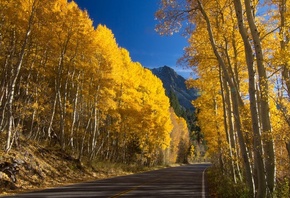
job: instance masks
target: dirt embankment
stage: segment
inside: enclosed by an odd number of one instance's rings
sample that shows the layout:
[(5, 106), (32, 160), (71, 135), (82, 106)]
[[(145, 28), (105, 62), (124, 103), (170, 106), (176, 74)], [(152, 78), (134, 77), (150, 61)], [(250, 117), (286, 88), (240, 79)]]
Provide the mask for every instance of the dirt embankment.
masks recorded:
[(74, 183), (84, 181), (105, 178), (113, 176), (129, 174), (130, 173), (114, 167), (93, 165), (88, 166), (81, 163), (70, 155), (56, 148), (51, 148), (39, 145), (33, 142), (23, 142), (20, 148), (12, 150), (7, 154), (3, 152), (3, 150), (0, 151), (0, 164), (7, 163), (11, 164), (15, 161), (20, 163), (17, 168), (19, 170), (16, 176), (17, 181), (14, 183), (9, 175), (3, 172), (0, 172), (0, 196), (34, 190)]

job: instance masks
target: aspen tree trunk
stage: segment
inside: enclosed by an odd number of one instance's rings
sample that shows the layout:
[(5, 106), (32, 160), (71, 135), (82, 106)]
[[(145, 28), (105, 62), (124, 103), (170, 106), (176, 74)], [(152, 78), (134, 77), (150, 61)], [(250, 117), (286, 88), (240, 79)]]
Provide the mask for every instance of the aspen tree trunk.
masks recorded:
[[(1, 69), (2, 74), (1, 72), (0, 81), (1, 81), (0, 86), (0, 106), (1, 112), (0, 129), (0, 133), (3, 132), (7, 124), (7, 119), (6, 117), (7, 113), (7, 109), (9, 93), (9, 81), (10, 74), (9, 74), (12, 69), (8, 67), (12, 65), (8, 63), (11, 63), (12, 57), (14, 57), (16, 45), (15, 32), (16, 31), (11, 31), (10, 46), (9, 49), (7, 47), (7, 52), (8, 52), (4, 59), (4, 54), (1, 56), (3, 56), (3, 60), (5, 59), (4, 63)], [(3, 36), (1, 32), (0, 33), (0, 49), (4, 51), (3, 46), (4, 42), (2, 42), (3, 38)], [(4, 14), (1, 18), (0, 27), (2, 30), (2, 26), (5, 21), (5, 17)]]
[(275, 189), (276, 173), (275, 158), (274, 143), (273, 139), (270, 119), (270, 115), (269, 100), (268, 102), (269, 95), (268, 80), (265, 68), (264, 66), (263, 55), (260, 36), (254, 20), (252, 9), (252, 4), (251, 0), (245, 0), (246, 13), (253, 41), (254, 41), (254, 46), (259, 77), (259, 84), (261, 99), (260, 103), (261, 111), (261, 120), (263, 135), (267, 136), (264, 141), (265, 147), (264, 145), (265, 151), (265, 165), (267, 185), (271, 195), (271, 197)]
[[(5, 63), (2, 72), (3, 72), (1, 76), (1, 89), (0, 106), (2, 110), (2, 115), (0, 123), (0, 132), (2, 132), (4, 130), (7, 123), (6, 117), (7, 111), (8, 100), (9, 94), (9, 76), (10, 78), (9, 71), (12, 69), (10, 68), (9, 67), (9, 63), (15, 52), (16, 45), (15, 43), (15, 39), (11, 39), (14, 41), (11, 41), (12, 44), (9, 55), (6, 56)], [(15, 31), (14, 33), (14, 38), (15, 36)]]
[(48, 137), (51, 138), (51, 134), (53, 129), (52, 130), (53, 121), (54, 123), (54, 118), (56, 110), (57, 100), (58, 96), (58, 92), (56, 92), (55, 95), (53, 104), (51, 116), (48, 128)]
[(255, 187), (254, 185), (252, 172), (247, 149), (245, 143), (243, 135), (241, 129), (241, 122), (240, 118), (239, 107), (241, 100), (237, 92), (237, 90), (228, 73), (225, 64), (218, 51), (215, 42), (212, 31), (211, 25), (208, 17), (203, 7), (202, 3), (198, 0), (198, 2), (199, 8), (206, 22), (211, 44), (212, 47), (215, 55), (221, 67), (230, 86), (231, 90), (231, 94), (233, 105), (233, 110), (235, 121), (239, 143), (245, 168), (246, 172), (245, 170), (246, 181), (251, 194), (253, 195), (255, 191)]
[[(236, 136), (234, 130), (234, 126), (232, 112), (232, 105), (233, 105), (231, 101), (233, 100), (230, 95), (230, 93), (229, 87), (231, 89), (224, 76), (223, 79), (224, 87), (226, 94), (226, 98), (225, 96), (227, 106), (228, 120), (230, 132), (231, 144), (234, 154), (233, 154), (237, 160), (239, 159), (237, 155), (238, 154), (238, 150), (236, 142)], [(229, 67), (228, 65), (229, 72), (232, 77), (235, 87), (239, 94), (239, 91), (239, 87), (240, 83), (238, 69), (238, 65), (236, 60), (233, 64), (232, 64), (231, 63), (230, 56), (228, 52), (228, 43), (227, 38), (225, 38), (226, 46), (225, 52), (227, 63), (228, 61)], [(232, 42), (234, 54), (234, 58), (237, 59), (238, 55), (238, 53), (236, 47), (236, 40), (234, 32), (235, 27), (233, 27), (232, 36)], [(242, 177), (238, 161), (234, 162), (235, 167), (237, 170), (237, 175), (239, 176), (239, 180), (242, 181)], [(244, 104), (240, 96), (240, 94), (239, 97), (239, 105), (243, 108), (244, 108)], [(233, 65), (234, 68), (232, 70), (232, 65)], [(251, 158), (250, 156), (249, 154), (249, 158)]]
[[(286, 45), (289, 44), (289, 38), (285, 25), (287, 22), (285, 17), (287, 9), (286, 2), (288, 0), (281, 0), (281, 2), (279, 6), (280, 16), (280, 31), (279, 33), (282, 39), (281, 38), (280, 44), (281, 50), (284, 51), (286, 50)], [(287, 89), (288, 98), (290, 98), (290, 77), (289, 64), (285, 61), (282, 66), (282, 77), (284, 82), (285, 82)], [(290, 142), (286, 142), (286, 148), (288, 152), (288, 156), (290, 160)], [(285, 116), (286, 122), (290, 127), (290, 122), (287, 120), (289, 120), (286, 115)], [(286, 114), (284, 113), (283, 111), (283, 114)]]
[(263, 160), (262, 146), (258, 115), (255, 85), (255, 81), (254, 62), (252, 49), (249, 41), (247, 32), (244, 26), (244, 22), (242, 5), (239, 0), (235, 0), (234, 2), (236, 13), (239, 29), (239, 31), (242, 37), (245, 49), (246, 60), (248, 69), (249, 81), (249, 86), (250, 106), (252, 123), (252, 127), (254, 135), (254, 160), (257, 170), (257, 177), (258, 175), (257, 182), (258, 183), (257, 190), (257, 197), (266, 197), (266, 182), (264, 165)]
[[(289, 38), (285, 25), (286, 27), (285, 23), (287, 23), (285, 15), (286, 13), (286, 0), (281, 0), (281, 2), (279, 6), (280, 16), (280, 31), (279, 33), (281, 37), (280, 46), (281, 50), (284, 51), (286, 50), (286, 46), (289, 42)], [(287, 62), (285, 61), (282, 66), (282, 77), (285, 82), (287, 89), (288, 96), (290, 99), (290, 75), (289, 66)]]
[(12, 71), (11, 76), (13, 77), (10, 87), (9, 85), (8, 110), (8, 120), (9, 118), (8, 125), (7, 139), (6, 146), (6, 153), (7, 151), (8, 153), (12, 146), (13, 140), (13, 133), (12, 135), (14, 128), (14, 112), (13, 108), (14, 104), (15, 90), (16, 84), (19, 78), (19, 74), (22, 67), (23, 62), (25, 54), (25, 50), (27, 46), (30, 35), (32, 30), (33, 20), (35, 12), (36, 0), (34, 0), (32, 5), (32, 9), (29, 17), (27, 30), (26, 31), (24, 39), (19, 56), (19, 58), (15, 67)]
[[(89, 144), (89, 140), (85, 141), (87, 140), (85, 139), (89, 139), (89, 134), (91, 129), (92, 115), (91, 107), (92, 101), (88, 101), (88, 103), (84, 105), (84, 97), (82, 93), (84, 83), (82, 80), (79, 84), (78, 82), (79, 90), (79, 105), (78, 112), (77, 125), (76, 132), (80, 131), (82, 132), (81, 137), (78, 144), (78, 160), (81, 161), (83, 156), (85, 152), (85, 146), (86, 148), (86, 153), (89, 154), (90, 150)], [(85, 117), (89, 118), (87, 120), (86, 126), (84, 131), (80, 130), (79, 131), (80, 125), (83, 129), (83, 125), (82, 124), (84, 123)], [(83, 115), (86, 110), (86, 116), (81, 116)], [(84, 145), (87, 144), (87, 146)]]
[(232, 127), (231, 123), (230, 122), (230, 118), (231, 114), (228, 114), (229, 104), (227, 99), (229, 94), (230, 93), (226, 92), (225, 86), (226, 86), (221, 71), (221, 69), (219, 66), (219, 77), (221, 90), (222, 100), (223, 106), (224, 124), (227, 140), (229, 147), (229, 151), (231, 163), (231, 172), (233, 179), (234, 183), (238, 182), (237, 181), (235, 171), (236, 173), (234, 163), (232, 159), (234, 159), (233, 155), (232, 146), (232, 135), (229, 133), (233, 132), (231, 127)]
[(221, 67), (220, 70), (220, 82), (221, 86), (223, 103), (224, 113), (224, 120), (225, 130), (227, 134), (227, 140), (229, 145), (229, 149), (231, 161), (231, 170), (233, 179), (236, 184), (237, 182), (237, 176), (236, 174), (238, 173), (240, 181), (241, 179), (240, 171), (238, 169), (238, 164), (232, 159), (238, 159), (236, 155), (235, 154), (236, 149), (235, 146), (236, 145), (235, 142), (234, 132), (232, 120), (232, 111), (230, 99), (228, 86), (226, 82), (226, 81), (222, 75), (221, 71)]
[[(240, 91), (240, 84), (238, 68), (239, 67), (237, 63), (238, 53), (237, 47), (236, 44), (236, 37), (234, 31), (235, 27), (233, 27), (232, 41), (234, 54), (235, 60), (233, 64), (233, 69), (232, 76), (234, 77), (234, 81), (238, 91), (239, 89)], [(232, 142), (232, 146), (235, 150), (234, 149), (235, 155), (237, 160), (239, 159), (237, 156), (239, 152), (238, 153), (239, 150), (237, 144), (237, 137), (236, 133), (234, 129), (234, 124), (230, 124), (232, 125), (231, 130), (233, 130), (231, 134), (232, 134), (232, 138), (231, 136)], [(238, 177), (239, 175), (239, 180), (242, 181), (242, 177), (240, 168), (239, 163), (239, 161), (237, 161), (236, 160), (235, 164), (237, 171)], [(230, 97), (229, 93), (227, 96), (230, 98), (226, 99), (229, 101), (229, 108), (228, 112), (230, 116), (232, 111), (232, 105), (233, 105), (231, 101), (234, 100)], [(244, 104), (239, 94), (240, 101), (240, 105), (243, 109), (244, 108)], [(232, 123), (234, 118), (233, 117), (233, 116), (228, 117), (230, 118), (229, 123)], [(228, 61), (230, 64), (230, 56), (227, 52)], [(229, 90), (229, 86), (230, 85), (226, 86), (227, 92), (230, 93)], [(250, 154), (249, 157), (250, 158), (251, 158)]]
[[(32, 74), (33, 68), (35, 64), (36, 60), (36, 57), (38, 53), (36, 53), (33, 57), (33, 59), (31, 63), (29, 63), (30, 67), (27, 69), (28, 73), (28, 74), (25, 80), (26, 85), (24, 85), (25, 89), (25, 93), (26, 97), (25, 100), (24, 105), (38, 102), (38, 90), (37, 86), (34, 86), (34, 89), (31, 90), (31, 94), (30, 91), (30, 85), (31, 87), (33, 86), (31, 82), (39, 82), (38, 79), (38, 74), (35, 75), (36, 79), (33, 78), (34, 75)], [(28, 139), (31, 138), (31, 135), (33, 131), (33, 127), (37, 110), (36, 108), (33, 108), (33, 112), (31, 118), (30, 126), (30, 130), (26, 136)], [(33, 95), (34, 96), (32, 100), (31, 96), (30, 98), (29, 95)], [(22, 118), (22, 122), (24, 121)], [(28, 53), (29, 54), (31, 52), (28, 52)], [(30, 51), (31, 49), (28, 50)], [(23, 124), (22, 125), (23, 127)]]
[(12, 54), (14, 53), (15, 47), (15, 41), (14, 41), (11, 47), (9, 55), (8, 54), (5, 58), (5, 64), (3, 66), (0, 81), (1, 79), (1, 83), (0, 98), (0, 106), (2, 107), (4, 106), (3, 102), (4, 98), (7, 98), (7, 84), (8, 72), (9, 68), (8, 67), (9, 63), (11, 60)]
[(59, 98), (60, 116), (60, 122), (61, 138), (60, 140), (61, 144), (61, 148), (64, 150), (66, 146), (65, 128), (66, 124), (66, 114), (67, 110), (66, 106), (68, 90), (68, 78), (67, 78), (64, 86), (64, 90), (63, 97), (61, 97), (61, 93), (59, 89)]
[(84, 153), (84, 145), (86, 137), (87, 132), (88, 134), (89, 127), (91, 123), (91, 118), (89, 118), (85, 129), (85, 134), (83, 134), (83, 136), (81, 140), (81, 142), (79, 148), (78, 160), (81, 161), (82, 159), (82, 157)]
[[(29, 139), (32, 137), (34, 125), (35, 120), (37, 113), (38, 112), (36, 108), (34, 108), (31, 119), (30, 128), (30, 130), (27, 136), (28, 140)], [(38, 100), (39, 96), (38, 92), (38, 88), (37, 86), (33, 89), (35, 90), (33, 94), (35, 97), (34, 101), (35, 103), (39, 103)], [(35, 81), (38, 82), (38, 78), (39, 74), (37, 72), (36, 77), (37, 80)]]
[[(77, 117), (77, 110), (79, 94), (79, 86), (80, 86), (78, 82), (76, 86), (76, 91), (74, 101), (73, 109), (72, 122), (71, 126), (70, 141), (70, 145), (72, 148), (73, 150), (74, 146), (74, 135), (75, 125)], [(80, 75), (80, 73), (77, 78), (77, 81), (79, 81)]]
[[(216, 127), (218, 140), (217, 141), (218, 143), (219, 153), (218, 157), (219, 155), (219, 161), (223, 174), (225, 171), (224, 161), (222, 155), (223, 157), (222, 150), (222, 145), (221, 136), (219, 128), (219, 124), (217, 122), (215, 123)], [(217, 116), (217, 109), (218, 109), (217, 105), (216, 98), (213, 98), (214, 111), (216, 118)]]
[(90, 159), (93, 159), (95, 155), (97, 146), (97, 135), (99, 132), (99, 112), (94, 106), (93, 108), (93, 118), (94, 118), (92, 134), (91, 139), (91, 144)]
[(61, 78), (63, 73), (63, 69), (64, 59), (69, 41), (70, 39), (70, 37), (68, 36), (65, 41), (59, 57), (57, 68), (57, 76), (55, 80), (55, 92), (54, 101), (52, 109), (52, 115), (51, 113), (50, 123), (48, 129), (48, 137), (51, 138), (52, 128), (56, 111), (57, 103), (58, 100), (61, 100), (60, 90), (61, 88)]
[(94, 98), (92, 109), (94, 121), (93, 124), (93, 128), (91, 140), (91, 150), (90, 159), (94, 159), (93, 158), (96, 152), (97, 144), (97, 137), (99, 134), (100, 116), (100, 112), (98, 108), (99, 98), (100, 85), (97, 86), (96, 94)]

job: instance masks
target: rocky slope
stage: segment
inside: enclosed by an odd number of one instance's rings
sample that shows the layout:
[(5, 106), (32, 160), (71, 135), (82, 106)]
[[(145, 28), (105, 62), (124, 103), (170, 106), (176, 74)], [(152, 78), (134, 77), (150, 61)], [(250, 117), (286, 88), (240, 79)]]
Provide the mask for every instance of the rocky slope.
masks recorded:
[(191, 103), (192, 100), (196, 99), (198, 95), (196, 90), (192, 89), (187, 89), (186, 85), (185, 84), (186, 79), (179, 75), (171, 68), (167, 66), (166, 66), (161, 67), (152, 69), (151, 70), (154, 74), (162, 80), (167, 95), (168, 97), (171, 90), (176, 94), (176, 95), (181, 106), (189, 110), (194, 110), (194, 108), (192, 104)]

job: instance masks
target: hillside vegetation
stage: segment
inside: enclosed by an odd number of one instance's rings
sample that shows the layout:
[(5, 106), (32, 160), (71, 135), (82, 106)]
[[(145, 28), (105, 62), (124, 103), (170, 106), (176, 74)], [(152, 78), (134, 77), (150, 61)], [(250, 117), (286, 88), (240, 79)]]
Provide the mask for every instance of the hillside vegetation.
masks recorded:
[(63, 151), (58, 147), (51, 147), (47, 145), (40, 145), (36, 142), (30, 141), (25, 141), (21, 140), (21, 147), (15, 150), (11, 150), (8, 154), (0, 150), (0, 162), (10, 162), (12, 158), (23, 163), (19, 164), (19, 171), (16, 175), (17, 180), (15, 183), (4, 173), (0, 171), (0, 195), (8, 195), (30, 191), (71, 184), (81, 182), (107, 178), (115, 176), (126, 175), (143, 171), (152, 170), (158, 168), (162, 168), (162, 166), (154, 167), (149, 167), (131, 164), (131, 165), (119, 163), (95, 161), (91, 161), (83, 160), (86, 162), (81, 162), (74, 158), (74, 157)]
[[(169, 99), (166, 95), (161, 80), (140, 64), (132, 61), (127, 50), (118, 46), (113, 34), (105, 25), (99, 25), (95, 28), (86, 11), (80, 10), (75, 2), (64, 0), (2, 0), (0, 4), (0, 77), (0, 120), (1, 154), (0, 163), (10, 163), (14, 160), (20, 160), (24, 163), (19, 173), (24, 182), (23, 187), (31, 185), (36, 186), (41, 186), (40, 181), (55, 184), (69, 178), (73, 180), (81, 175), (85, 178), (92, 178), (94, 173), (83, 168), (83, 163), (92, 164), (96, 162), (117, 163), (136, 166), (153, 166), (178, 162), (187, 162), (190, 151), (194, 156), (194, 150), (190, 144), (188, 128), (183, 118), (179, 118), (170, 107)], [(5, 174), (1, 173), (1, 181), (7, 181)], [(63, 177), (59, 172), (64, 172), (67, 177)]]

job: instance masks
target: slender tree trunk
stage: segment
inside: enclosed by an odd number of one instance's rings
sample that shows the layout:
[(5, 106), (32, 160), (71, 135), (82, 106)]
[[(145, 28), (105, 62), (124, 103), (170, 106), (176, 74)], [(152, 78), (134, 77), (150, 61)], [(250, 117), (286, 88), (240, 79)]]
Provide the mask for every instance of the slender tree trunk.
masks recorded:
[(14, 40), (11, 49), (10, 55), (7, 55), (1, 77), (1, 90), (0, 95), (1, 93), (0, 102), (0, 107), (2, 111), (1, 114), (2, 114), (0, 122), (0, 132), (2, 132), (5, 128), (6, 123), (7, 125), (6, 115), (8, 102), (9, 88), (9, 83), (8, 83), (10, 74), (9, 76), (8, 72), (9, 68), (8, 67), (10, 60), (12, 56), (11, 55), (15, 52), (13, 52), (15, 49), (15, 42)]
[(53, 128), (52, 130), (55, 115), (56, 111), (57, 103), (58, 100), (61, 100), (61, 94), (60, 90), (62, 85), (61, 84), (61, 79), (63, 74), (64, 60), (67, 49), (68, 44), (70, 40), (70, 36), (68, 36), (64, 42), (63, 47), (60, 54), (57, 67), (57, 76), (55, 80), (55, 92), (54, 101), (52, 109), (52, 115), (51, 113), (50, 123), (48, 129), (48, 138), (51, 138), (52, 132)]
[(86, 136), (87, 132), (88, 134), (89, 127), (91, 123), (91, 118), (89, 118), (86, 126), (85, 131), (82, 138), (81, 139), (80, 148), (79, 146), (79, 151), (78, 160), (81, 161), (82, 159), (82, 157), (84, 153), (84, 148)]
[[(282, 39), (281, 39), (280, 43), (280, 47), (283, 52), (286, 50), (286, 47), (289, 43), (290, 38), (289, 40), (288, 31), (284, 28), (286, 28), (286, 25), (285, 24), (289, 21), (287, 21), (285, 16), (287, 13), (286, 14), (287, 9), (287, 5), (286, 4), (287, 0), (281, 0), (280, 5), (279, 3), (280, 21), (280, 31), (279, 33)], [(287, 61), (284, 61), (282, 65), (282, 77), (287, 89), (286, 89), (288, 96), (289, 99), (290, 97), (290, 74), (289, 65)], [(290, 158), (290, 141), (285, 143), (286, 144), (286, 148), (288, 152), (289, 160)], [(289, 127), (290, 125), (289, 117), (286, 114), (286, 113), (282, 111), (283, 114), (287, 123)]]
[[(285, 16), (286, 14), (287, 7), (286, 4), (286, 0), (282, 0), (279, 6), (280, 16), (280, 31), (279, 33), (281, 38), (282, 38), (280, 42), (280, 47), (283, 52), (286, 50), (286, 47), (289, 43), (289, 39), (288, 32), (289, 31), (285, 30), (287, 21)], [(288, 96), (290, 99), (290, 77), (289, 66), (287, 61), (284, 61), (282, 65), (282, 77), (286, 85), (287, 89)]]
[(60, 125), (61, 139), (60, 137), (61, 145), (62, 149), (64, 150), (66, 146), (66, 138), (65, 134), (66, 128), (66, 116), (67, 110), (66, 105), (67, 101), (68, 89), (68, 77), (65, 82), (63, 94), (63, 97), (61, 97), (61, 93), (59, 89), (59, 98), (60, 116)]
[[(217, 141), (219, 150), (218, 153), (219, 151), (218, 157), (219, 155), (219, 162), (223, 173), (225, 172), (225, 168), (224, 164), (223, 155), (222, 144), (221, 135), (219, 127), (219, 123), (216, 121), (215, 120), (215, 125), (217, 133)], [(217, 105), (216, 98), (213, 98), (213, 104), (215, 116), (217, 117), (217, 112), (218, 108)]]
[(234, 183), (237, 183), (237, 180), (235, 166), (235, 162), (232, 160), (237, 158), (233, 156), (233, 150), (235, 147), (234, 141), (233, 138), (233, 126), (231, 116), (231, 106), (229, 98), (229, 92), (226, 81), (222, 75), (221, 68), (219, 68), (220, 82), (221, 89), (222, 93), (223, 106), (224, 122), (225, 132), (226, 130), (227, 141), (229, 146), (229, 150), (231, 167), (231, 172), (233, 179)]
[(33, 0), (32, 10), (29, 17), (28, 22), (28, 26), (25, 35), (24, 39), (19, 56), (17, 63), (11, 72), (12, 80), (11, 84), (9, 87), (8, 107), (8, 120), (9, 118), (8, 125), (7, 139), (6, 146), (6, 151), (7, 153), (11, 149), (13, 140), (14, 122), (14, 109), (13, 111), (15, 92), (16, 84), (19, 78), (20, 71), (22, 67), (23, 61), (24, 61), (25, 51), (27, 47), (30, 36), (32, 30), (33, 20), (34, 17), (36, 0), (34, 2)]
[(99, 97), (100, 85), (98, 85), (97, 88), (96, 93), (91, 111), (93, 112), (94, 121), (93, 124), (93, 128), (91, 142), (91, 152), (90, 156), (91, 160), (95, 154), (97, 146), (97, 135), (99, 135), (100, 115), (100, 110), (98, 108)]
[(246, 59), (248, 69), (249, 81), (249, 86), (250, 106), (252, 123), (252, 127), (254, 135), (254, 154), (255, 158), (254, 159), (257, 170), (258, 178), (257, 197), (266, 197), (266, 185), (265, 172), (263, 160), (262, 146), (258, 115), (255, 85), (255, 78), (254, 65), (253, 52), (249, 41), (247, 32), (244, 26), (244, 22), (242, 5), (239, 0), (235, 0), (234, 2), (236, 13), (239, 29), (241, 35), (244, 43)]
[(231, 95), (233, 102), (233, 110), (235, 121), (239, 143), (245, 168), (246, 170), (245, 174), (246, 176), (246, 181), (249, 188), (251, 194), (254, 194), (255, 190), (255, 186), (254, 185), (252, 172), (247, 149), (245, 143), (243, 135), (241, 129), (241, 123), (239, 109), (239, 104), (240, 106), (242, 102), (237, 92), (237, 90), (228, 73), (225, 64), (218, 51), (215, 42), (213, 35), (211, 26), (210, 21), (203, 7), (202, 3), (198, 0), (199, 8), (206, 22), (209, 35), (211, 44), (212, 47), (215, 55), (221, 67), (230, 86), (231, 91)]
[(51, 135), (53, 130), (52, 126), (53, 127), (54, 118), (56, 111), (57, 100), (58, 96), (58, 92), (55, 92), (54, 103), (53, 101), (52, 111), (49, 124), (48, 129), (48, 138), (51, 138)]
[(272, 134), (271, 124), (270, 119), (270, 115), (269, 100), (268, 102), (269, 95), (268, 80), (265, 68), (264, 66), (263, 55), (260, 36), (254, 20), (251, 0), (245, 0), (246, 13), (251, 33), (253, 39), (257, 65), (259, 77), (259, 82), (260, 94), (261, 102), (260, 100), (261, 112), (261, 120), (263, 135), (265, 135), (264, 143), (265, 153), (264, 152), (265, 158), (265, 165), (267, 185), (271, 195), (272, 196), (275, 188), (276, 176), (275, 156), (274, 145)]
[[(70, 139), (70, 145), (72, 148), (73, 150), (74, 146), (74, 130), (77, 117), (77, 113), (78, 109), (77, 106), (78, 106), (79, 90), (79, 84), (77, 83), (76, 87), (76, 91), (74, 99), (73, 111), (72, 120), (71, 128)], [(77, 78), (77, 81), (79, 81), (80, 73)]]
[[(238, 161), (238, 156), (237, 157), (238, 151), (236, 140), (236, 135), (234, 130), (234, 126), (232, 112), (232, 99), (229, 93), (230, 93), (229, 86), (224, 76), (223, 84), (224, 82), (224, 87), (226, 94), (225, 100), (227, 104), (228, 122), (229, 123), (230, 137), (231, 142), (230, 143), (233, 151), (233, 155), (237, 161), (234, 162), (234, 166), (237, 172), (238, 177), (240, 181), (242, 181), (242, 177)], [(232, 42), (234, 54), (234, 59), (235, 59), (234, 63), (231, 63), (230, 54), (229, 56), (228, 49), (228, 38), (224, 38), (224, 39), (226, 43), (226, 47), (225, 52), (227, 61), (229, 66), (228, 67), (230, 71), (230, 75), (232, 76), (234, 84), (238, 94), (240, 91), (240, 84), (237, 60), (238, 54), (236, 47), (236, 37), (234, 31), (235, 33), (235, 27), (234, 25), (232, 32)], [(239, 95), (240, 101), (239, 99), (241, 108), (244, 108), (244, 104), (240, 96)], [(233, 65), (233, 70), (232, 68)], [(249, 157), (250, 159), (250, 154)]]

